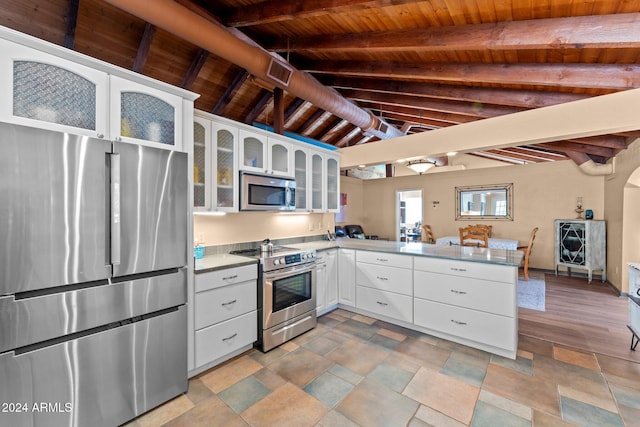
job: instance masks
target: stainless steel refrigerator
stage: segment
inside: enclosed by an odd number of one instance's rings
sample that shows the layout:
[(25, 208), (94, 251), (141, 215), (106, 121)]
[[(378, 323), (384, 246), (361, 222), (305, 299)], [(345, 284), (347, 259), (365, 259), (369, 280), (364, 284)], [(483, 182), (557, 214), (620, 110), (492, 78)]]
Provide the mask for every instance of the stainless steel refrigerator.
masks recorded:
[(121, 424), (187, 390), (187, 325), (186, 294), (188, 241), (187, 234), (188, 202), (187, 155), (179, 152), (0, 123), (0, 406), (0, 426), (113, 426)]

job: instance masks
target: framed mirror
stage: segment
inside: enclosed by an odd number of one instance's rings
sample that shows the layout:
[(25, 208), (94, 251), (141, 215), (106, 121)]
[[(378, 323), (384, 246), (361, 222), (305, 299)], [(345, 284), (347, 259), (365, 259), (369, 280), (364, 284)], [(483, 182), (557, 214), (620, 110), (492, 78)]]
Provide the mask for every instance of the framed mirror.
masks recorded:
[(456, 220), (479, 220), (483, 219), (500, 220), (513, 220), (513, 183), (501, 184), (474, 186), (456, 187)]

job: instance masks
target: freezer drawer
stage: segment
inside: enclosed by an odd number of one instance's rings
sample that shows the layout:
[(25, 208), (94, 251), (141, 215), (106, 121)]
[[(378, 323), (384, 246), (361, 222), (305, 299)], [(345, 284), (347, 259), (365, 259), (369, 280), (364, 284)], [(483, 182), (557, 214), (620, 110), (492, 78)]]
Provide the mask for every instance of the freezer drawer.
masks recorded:
[(0, 390), (0, 401), (11, 405), (12, 411), (0, 413), (0, 425), (9, 425), (17, 427), (94, 426), (112, 427), (123, 423), (187, 390), (187, 311), (185, 305), (171, 312), (30, 352), (17, 355), (12, 352), (0, 354), (0, 376), (2, 383)]
[(183, 268), (172, 273), (58, 293), (14, 300), (14, 296), (0, 297), (0, 353), (43, 341), (119, 321), (152, 312), (181, 305), (186, 303), (187, 269)]

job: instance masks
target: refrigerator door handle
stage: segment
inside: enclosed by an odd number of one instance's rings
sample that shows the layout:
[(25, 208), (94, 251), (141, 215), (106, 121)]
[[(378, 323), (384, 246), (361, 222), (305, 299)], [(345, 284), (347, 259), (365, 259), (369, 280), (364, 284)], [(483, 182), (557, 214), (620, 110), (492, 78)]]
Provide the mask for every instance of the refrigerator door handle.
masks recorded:
[(121, 218), (120, 213), (121, 209), (120, 202), (120, 154), (110, 154), (111, 166), (110, 170), (111, 174), (110, 178), (111, 200), (111, 231), (110, 235), (111, 247), (111, 264), (116, 265), (120, 265), (121, 255)]

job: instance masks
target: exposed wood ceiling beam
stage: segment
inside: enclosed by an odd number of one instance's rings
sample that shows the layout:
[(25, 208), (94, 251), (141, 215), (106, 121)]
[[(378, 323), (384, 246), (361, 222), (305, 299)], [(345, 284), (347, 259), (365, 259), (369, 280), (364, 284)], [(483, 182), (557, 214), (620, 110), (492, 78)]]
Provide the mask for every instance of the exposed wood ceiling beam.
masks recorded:
[(238, 90), (242, 85), (248, 76), (248, 72), (244, 69), (240, 69), (236, 74), (232, 81), (228, 86), (221, 98), (218, 101), (214, 107), (211, 112), (214, 114), (221, 114), (226, 106), (230, 103), (233, 97)]
[(327, 143), (331, 140), (335, 133), (341, 130), (344, 126), (349, 125), (347, 121), (336, 116), (332, 116), (331, 118), (327, 120), (319, 127), (319, 132), (315, 133), (315, 138), (323, 142)]
[[(300, 98), (296, 98), (292, 104), (288, 108), (285, 112), (285, 116), (286, 120), (285, 125), (288, 128), (294, 126), (296, 122), (312, 105), (308, 103)], [(298, 104), (298, 101), (303, 101)]]
[(287, 21), (294, 19), (301, 19), (368, 8), (376, 8), (407, 3), (414, 3), (418, 0), (319, 0), (311, 1), (289, 0), (284, 1), (274, 0), (270, 0), (251, 5), (246, 5), (242, 7), (228, 10), (219, 14), (227, 26), (234, 27), (248, 26)]
[(253, 102), (254, 106), (249, 113), (244, 119), (244, 124), (252, 124), (266, 107), (268, 103), (272, 100), (273, 96), (273, 92), (269, 91), (265, 89), (261, 89), (259, 94), (254, 103)]
[(200, 71), (206, 62), (209, 55), (209, 52), (204, 49), (200, 48), (196, 54), (180, 85), (183, 88), (189, 90), (193, 85)]
[(429, 52), (505, 50), (612, 48), (640, 48), (640, 13), (584, 16), (516, 21), (508, 21), (480, 24), (409, 29), (400, 31), (389, 31), (346, 34), (325, 34), (309, 38), (299, 37), (262, 43), (266, 49), (280, 51), (291, 51), (304, 50), (311, 51), (352, 52), (361, 50), (374, 51), (406, 51)]
[[(481, 118), (492, 117), (500, 115), (510, 114), (525, 110), (525, 108), (515, 107), (498, 106), (489, 104), (471, 103), (463, 101), (446, 100), (430, 98), (419, 98), (407, 95), (399, 94), (390, 95), (368, 91), (362, 91), (343, 89), (341, 91), (342, 95), (348, 99), (391, 105), (415, 107), (420, 110), (439, 111), (439, 112), (459, 114), (464, 115)], [(428, 116), (428, 111), (424, 113)]]
[(320, 82), (336, 89), (359, 89), (392, 94), (396, 93), (430, 98), (445, 99), (529, 108), (535, 108), (559, 104), (587, 98), (590, 95), (556, 92), (546, 92), (527, 90), (491, 88), (446, 85), (418, 82), (391, 80), (383, 80), (360, 78), (353, 78), (338, 76), (327, 76), (320, 76)]
[(308, 121), (303, 124), (303, 128), (300, 133), (304, 136), (309, 136), (314, 134), (318, 128), (322, 126), (322, 124), (332, 116), (332, 114), (321, 109), (318, 109), (314, 115)]
[(284, 113), (284, 120), (286, 121), (291, 117), (296, 114), (296, 113), (306, 102), (304, 99), (300, 98), (295, 98), (294, 101), (289, 104)]
[(522, 63), (514, 64), (450, 63), (426, 64), (387, 62), (349, 61), (305, 61), (300, 67), (308, 72), (348, 76), (372, 77), (384, 79), (408, 79), (416, 81), (444, 81), (454, 83), (518, 85), (527, 85), (618, 90), (623, 90), (640, 87), (640, 65), (632, 64), (526, 64)]
[(430, 119), (441, 123), (444, 125), (452, 125), (472, 122), (477, 120), (480, 118), (450, 113), (445, 113), (434, 111), (430, 111), (429, 114), (421, 114), (419, 110), (415, 108), (397, 106), (378, 103), (363, 103), (363, 106), (372, 110), (378, 111), (386, 118), (390, 113), (393, 114), (405, 116), (404, 120)]
[(75, 36), (77, 24), (79, 5), (80, 0), (68, 0), (68, 6), (66, 20), (66, 28), (64, 40), (64, 47), (69, 49), (74, 50), (75, 42)]
[(273, 102), (274, 106), (273, 111), (273, 127), (274, 133), (284, 135), (284, 124), (285, 120), (284, 105), (284, 92), (280, 87), (275, 87), (273, 93)]
[(627, 148), (628, 143), (626, 138), (621, 136), (609, 135), (603, 135), (599, 136), (596, 136), (584, 138), (577, 138), (569, 139), (570, 142), (575, 142), (587, 145), (591, 145), (605, 147), (619, 150)]
[(564, 152), (571, 151), (575, 151), (602, 157), (607, 158), (613, 157), (615, 154), (614, 150), (609, 148), (576, 143), (572, 142), (563, 142), (551, 142), (538, 145), (534, 145), (537, 147), (549, 149), (551, 150)]
[(361, 129), (357, 127), (355, 127), (351, 130), (339, 140), (334, 143), (335, 146), (340, 147), (347, 146), (351, 140), (361, 133)]
[(338, 129), (335, 130), (332, 134), (325, 142), (331, 145), (336, 145), (343, 140), (356, 129), (360, 129), (351, 125), (347, 122), (342, 126)]
[(151, 48), (151, 45), (155, 34), (156, 28), (155, 26), (147, 22), (145, 28), (143, 35), (141, 39), (133, 65), (132, 70), (139, 73), (142, 73)]

